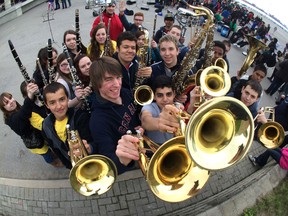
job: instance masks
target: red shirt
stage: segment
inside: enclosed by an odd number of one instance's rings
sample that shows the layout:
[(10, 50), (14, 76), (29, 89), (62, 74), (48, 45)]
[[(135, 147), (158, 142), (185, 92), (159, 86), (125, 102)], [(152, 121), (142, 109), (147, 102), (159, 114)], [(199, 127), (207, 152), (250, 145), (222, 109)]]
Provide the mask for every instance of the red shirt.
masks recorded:
[[(120, 20), (118, 15), (114, 13), (112, 16), (107, 14), (108, 13), (104, 12), (102, 14), (103, 22), (104, 22), (106, 27), (108, 27), (108, 21), (110, 17), (111, 19), (110, 26), (110, 30), (109, 35), (111, 40), (117, 41), (118, 35), (123, 32), (124, 28), (122, 24), (121, 20)], [(93, 23), (92, 28), (90, 32), (90, 38), (92, 35), (93, 29), (99, 24), (100, 20), (100, 16), (99, 16), (97, 17), (96, 17)]]

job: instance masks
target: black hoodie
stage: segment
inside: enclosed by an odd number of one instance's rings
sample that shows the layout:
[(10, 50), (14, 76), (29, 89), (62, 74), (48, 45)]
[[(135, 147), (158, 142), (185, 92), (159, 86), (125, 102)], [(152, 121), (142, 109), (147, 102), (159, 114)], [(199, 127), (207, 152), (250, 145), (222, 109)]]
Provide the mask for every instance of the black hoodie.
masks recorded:
[(116, 164), (118, 171), (118, 175), (132, 168), (134, 163), (135, 162), (130, 163), (127, 167), (121, 164), (118, 158), (115, 153), (118, 141), (121, 137), (121, 136), (126, 134), (127, 130), (131, 130), (134, 134), (135, 132), (134, 128), (140, 125), (140, 121), (138, 115), (136, 111), (136, 107), (133, 102), (134, 100), (129, 90), (122, 88), (120, 94), (122, 101), (122, 105), (119, 105), (102, 98), (98, 93), (94, 93), (92, 100), (92, 111), (90, 119), (90, 129), (94, 142), (97, 147), (98, 153), (106, 156), (110, 158)]

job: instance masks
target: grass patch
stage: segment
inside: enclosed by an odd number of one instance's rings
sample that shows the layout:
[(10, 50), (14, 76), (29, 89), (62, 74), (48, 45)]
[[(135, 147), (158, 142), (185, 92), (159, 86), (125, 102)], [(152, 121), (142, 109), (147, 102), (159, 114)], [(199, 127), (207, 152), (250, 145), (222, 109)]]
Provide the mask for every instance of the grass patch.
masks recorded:
[(275, 188), (268, 194), (262, 198), (259, 199), (253, 207), (245, 209), (243, 214), (241, 215), (244, 216), (286, 216), (288, 215), (287, 211), (288, 197), (288, 177), (285, 177), (279, 184), (276, 188)]

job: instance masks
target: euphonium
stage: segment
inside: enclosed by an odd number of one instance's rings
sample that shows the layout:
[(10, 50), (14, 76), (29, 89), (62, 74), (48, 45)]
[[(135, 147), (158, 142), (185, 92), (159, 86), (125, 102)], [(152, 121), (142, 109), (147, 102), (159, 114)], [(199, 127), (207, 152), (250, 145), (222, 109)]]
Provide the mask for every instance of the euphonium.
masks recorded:
[(268, 122), (264, 124), (261, 125), (258, 131), (258, 136), (259, 140), (264, 146), (265, 147), (269, 149), (274, 149), (278, 147), (283, 143), (285, 135), (283, 126), (277, 122), (275, 122), (275, 111), (273, 107), (265, 107), (264, 109), (264, 113), (270, 113), (271, 117), (270, 119), (267, 119)]
[(248, 40), (249, 46), (249, 51), (247, 55), (239, 72), (238, 76), (240, 77), (246, 73), (249, 67), (253, 62), (259, 50), (267, 48), (266, 44), (265, 44), (259, 40), (254, 37), (249, 35), (245, 35), (246, 39)]
[[(140, 138), (140, 149), (139, 147), (140, 157), (139, 164), (142, 171), (150, 188), (155, 195), (162, 200), (169, 202), (178, 202), (183, 201), (196, 195), (206, 184), (209, 178), (210, 172), (201, 168), (195, 164), (189, 155), (185, 146), (185, 135), (180, 133), (186, 130), (181, 128), (178, 135), (162, 144), (160, 147), (148, 138), (144, 136)], [(144, 147), (143, 140), (147, 144), (154, 153), (150, 160), (142, 153), (143, 145)], [(185, 125), (180, 122), (181, 127)], [(139, 138), (139, 131), (138, 136)]]
[[(69, 146), (72, 168), (69, 175), (71, 185), (75, 191), (85, 196), (100, 195), (108, 191), (112, 186), (116, 179), (117, 175), (117, 170), (116, 166), (112, 160), (105, 156), (101, 155), (90, 155), (89, 157), (87, 151), (79, 135), (77, 130), (70, 130), (67, 124), (67, 138)], [(73, 151), (75, 151), (73, 146), (79, 144), (80, 146), (78, 150), (80, 155), (78, 156), (73, 155)]]
[(202, 104), (192, 115), (187, 125), (185, 140), (186, 147), (193, 161), (199, 166), (208, 170), (220, 170), (228, 167), (234, 164), (240, 160), (246, 155), (252, 144), (254, 135), (254, 123), (253, 118), (248, 108), (240, 101), (231, 97), (224, 96), (211, 99)]

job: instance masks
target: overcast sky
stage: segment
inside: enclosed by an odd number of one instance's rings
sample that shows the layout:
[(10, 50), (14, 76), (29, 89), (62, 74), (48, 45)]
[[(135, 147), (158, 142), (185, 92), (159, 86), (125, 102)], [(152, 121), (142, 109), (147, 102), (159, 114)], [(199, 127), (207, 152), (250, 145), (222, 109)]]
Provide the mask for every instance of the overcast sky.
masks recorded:
[(271, 14), (278, 19), (284, 24), (288, 27), (288, 11), (287, 7), (288, 1), (286, 0), (245, 0), (256, 5), (257, 7), (262, 9), (268, 13)]

